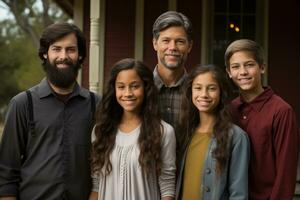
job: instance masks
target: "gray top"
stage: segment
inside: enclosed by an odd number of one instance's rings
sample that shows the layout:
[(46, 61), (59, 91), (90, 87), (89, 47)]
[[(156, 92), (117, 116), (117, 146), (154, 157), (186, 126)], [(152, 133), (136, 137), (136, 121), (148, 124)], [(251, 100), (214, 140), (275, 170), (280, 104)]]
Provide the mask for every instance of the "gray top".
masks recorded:
[(76, 84), (74, 90), (69, 99), (66, 103), (59, 101), (49, 85), (46, 78), (37, 85), (30, 89), (32, 95), (34, 116), (34, 134), (29, 133), (28, 124), (28, 116), (27, 97), (25, 92), (20, 93), (11, 100), (8, 111), (2, 139), (0, 145), (0, 196), (12, 195), (19, 196), (20, 200), (47, 199), (62, 199), (62, 196), (66, 196), (70, 199), (75, 200), (87, 199), (91, 189), (89, 158), (90, 146), (90, 135), (93, 124), (91, 108), (91, 100), (89, 91)]
[(158, 182), (156, 176), (155, 169), (153, 169), (153, 173), (149, 174), (145, 177), (142, 176), (142, 171), (138, 161), (140, 152), (137, 141), (140, 133), (140, 126), (131, 132), (129, 133), (123, 133), (119, 129), (116, 138), (116, 144), (111, 156), (112, 170), (110, 174), (104, 177), (93, 177), (93, 191), (98, 192), (98, 199), (113, 200), (157, 200), (166, 196), (175, 197), (175, 174), (176, 168), (175, 164), (176, 156), (176, 141), (173, 128), (169, 124), (162, 122), (164, 129), (164, 133), (162, 139), (162, 165), (161, 174), (158, 178)]

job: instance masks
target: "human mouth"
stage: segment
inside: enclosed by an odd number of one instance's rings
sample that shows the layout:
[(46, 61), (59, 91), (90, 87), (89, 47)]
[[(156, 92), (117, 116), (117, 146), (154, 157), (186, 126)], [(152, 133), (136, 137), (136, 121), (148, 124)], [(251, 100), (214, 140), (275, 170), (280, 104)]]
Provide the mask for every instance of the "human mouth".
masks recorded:
[(237, 80), (242, 84), (246, 84), (250, 82), (251, 80), (251, 78), (241, 78)]
[(197, 100), (198, 105), (204, 107), (206, 107), (210, 105), (210, 101), (206, 100)]
[(71, 66), (72, 64), (73, 63), (67, 60), (63, 60), (65, 61), (58, 61), (55, 63), (57, 67), (58, 68), (62, 68), (60, 69), (64, 68), (67, 68)]

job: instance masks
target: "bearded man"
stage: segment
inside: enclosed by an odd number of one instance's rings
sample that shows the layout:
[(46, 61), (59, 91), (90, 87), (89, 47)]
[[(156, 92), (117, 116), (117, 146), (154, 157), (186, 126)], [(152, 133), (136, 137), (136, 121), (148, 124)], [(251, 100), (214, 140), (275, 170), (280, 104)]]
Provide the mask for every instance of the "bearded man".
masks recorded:
[(0, 147), (0, 200), (7, 199), (18, 199), (22, 200), (35, 199), (66, 199), (79, 200), (88, 199), (91, 188), (89, 157), (94, 110), (99, 98), (77, 84), (76, 79), (86, 54), (86, 44), (84, 36), (77, 26), (67, 23), (57, 23), (49, 26), (44, 30), (40, 39), (39, 53), (46, 76), (39, 84), (13, 97), (10, 102)]

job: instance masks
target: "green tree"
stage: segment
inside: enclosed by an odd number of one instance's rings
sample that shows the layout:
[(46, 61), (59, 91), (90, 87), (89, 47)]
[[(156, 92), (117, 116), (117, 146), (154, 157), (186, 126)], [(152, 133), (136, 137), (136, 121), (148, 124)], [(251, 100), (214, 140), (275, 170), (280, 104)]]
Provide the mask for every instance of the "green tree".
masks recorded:
[[(0, 78), (1, 82), (0, 87), (0, 112), (8, 103), (9, 99), (20, 91), (27, 89), (39, 82), (44, 75), (41, 65), (41, 62), (38, 56), (39, 37), (43, 29), (50, 24), (59, 21), (67, 21), (71, 18), (62, 11), (52, 0), (0, 0), (0, 4), (6, 7), (14, 17), (14, 19), (8, 19), (0, 21), (0, 71), (1, 69)], [(1, 121), (1, 114), (0, 116), (0, 123)]]

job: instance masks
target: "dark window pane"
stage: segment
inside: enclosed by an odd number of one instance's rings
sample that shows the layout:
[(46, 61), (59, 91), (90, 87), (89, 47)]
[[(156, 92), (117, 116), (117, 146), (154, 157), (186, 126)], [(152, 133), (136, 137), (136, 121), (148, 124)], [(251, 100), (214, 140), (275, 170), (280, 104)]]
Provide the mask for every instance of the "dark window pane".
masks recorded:
[(229, 16), (229, 23), (228, 27), (229, 25), (228, 39), (231, 40), (237, 39), (241, 37), (241, 31), (242, 33), (241, 24), (241, 19), (239, 15), (233, 15)]
[(241, 0), (229, 0), (229, 12), (232, 13), (240, 13), (241, 11)]
[(244, 16), (243, 19), (243, 37), (250, 39), (255, 39), (255, 16)]
[(226, 50), (227, 45), (227, 41), (225, 40), (214, 40), (213, 43), (213, 63), (223, 68), (225, 67), (224, 60), (225, 48)]
[(225, 13), (227, 10), (227, 5), (226, 7), (227, 1), (225, 0), (215, 0), (215, 4), (214, 8), (215, 12), (219, 12), (220, 14), (220, 12)]
[(243, 3), (243, 9), (244, 13), (255, 13), (256, 7), (256, 1), (254, 0), (244, 0)]
[(214, 21), (214, 38), (217, 40), (222, 39), (226, 39), (226, 28), (227, 30), (226, 23), (226, 16), (224, 15), (216, 15)]

